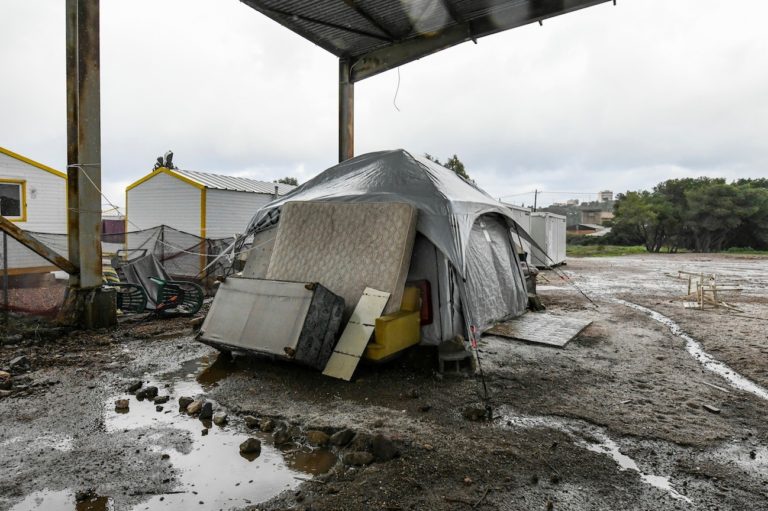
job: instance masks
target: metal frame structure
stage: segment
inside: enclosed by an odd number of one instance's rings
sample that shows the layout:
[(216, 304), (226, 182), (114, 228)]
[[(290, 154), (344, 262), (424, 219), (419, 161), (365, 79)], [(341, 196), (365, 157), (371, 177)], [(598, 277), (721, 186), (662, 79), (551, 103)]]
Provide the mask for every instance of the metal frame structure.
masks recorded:
[[(458, 44), (503, 31), (605, 2), (610, 0), (415, 0), (408, 2), (391, 0), (240, 0), (244, 3), (339, 57), (339, 160), (343, 161), (354, 156), (354, 86), (356, 82)], [(9, 222), (2, 222), (1, 228), (70, 273), (70, 290), (64, 310), (76, 323), (90, 328), (107, 326), (116, 322), (113, 291), (102, 289), (101, 217), (100, 49), (100, 0), (66, 0), (67, 140), (67, 180), (69, 261), (58, 258), (48, 249), (13, 229)]]
[(339, 58), (339, 162), (354, 157), (354, 83), (458, 44), (507, 30), (609, 1), (608, 0), (414, 0), (409, 2), (372, 0), (241, 0), (242, 2), (328, 51)]

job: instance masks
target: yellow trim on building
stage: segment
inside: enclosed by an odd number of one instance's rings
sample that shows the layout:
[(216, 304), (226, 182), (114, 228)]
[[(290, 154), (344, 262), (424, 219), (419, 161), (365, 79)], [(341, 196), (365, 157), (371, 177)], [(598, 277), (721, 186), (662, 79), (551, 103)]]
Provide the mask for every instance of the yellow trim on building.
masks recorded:
[(27, 201), (26, 184), (26, 180), (12, 179), (0, 178), (0, 183), (16, 184), (20, 185), (21, 189), (20, 194), (21, 216), (17, 217), (4, 217), (8, 220), (12, 222), (27, 222)]
[(45, 171), (62, 178), (66, 179), (67, 177), (66, 173), (61, 172), (45, 165), (30, 159), (7, 149), (0, 146), (0, 153), (1, 153)]
[(165, 174), (174, 177), (195, 187), (202, 190), (206, 187), (203, 184), (164, 167), (160, 167), (143, 177), (134, 182), (126, 187), (126, 192), (138, 186), (159, 174)]

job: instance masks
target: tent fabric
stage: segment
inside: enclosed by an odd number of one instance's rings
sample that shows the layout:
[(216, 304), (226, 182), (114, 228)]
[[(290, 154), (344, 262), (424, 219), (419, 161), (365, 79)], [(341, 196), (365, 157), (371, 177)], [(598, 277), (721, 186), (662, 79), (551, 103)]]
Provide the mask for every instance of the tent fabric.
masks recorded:
[(152, 276), (163, 280), (170, 280), (165, 269), (160, 263), (154, 254), (150, 253), (129, 263), (124, 264), (119, 268), (123, 271), (126, 281), (129, 283), (139, 285), (145, 289), (147, 293), (147, 309), (155, 309), (157, 305), (155, 300), (160, 286), (152, 280)]
[(479, 216), (489, 213), (497, 213), (505, 218), (510, 226), (515, 224), (514, 218), (506, 207), (470, 182), (463, 179), (450, 170), (422, 157), (416, 157), (403, 149), (368, 153), (348, 160), (328, 169), (281, 198), (268, 204), (257, 212), (246, 232), (253, 233), (279, 221), (279, 210), (284, 203), (291, 201), (395, 202), (411, 203), (419, 209), (417, 230), (429, 239), (451, 262), (463, 276), (465, 272), (465, 251), (473, 225)]
[[(424, 268), (438, 260), (437, 288), (433, 290), (433, 306), (438, 309), (439, 323), (422, 330), (430, 343), (438, 343), (458, 335), (466, 335), (471, 324), (483, 331), (494, 321), (522, 314), (527, 306), (527, 293), (519, 261), (514, 254), (511, 229), (530, 242), (529, 234), (516, 223), (509, 209), (473, 184), (463, 179), (450, 170), (422, 157), (416, 157), (403, 149), (364, 154), (331, 167), (286, 195), (266, 205), (256, 212), (246, 232), (256, 234), (273, 227), (279, 222), (281, 206), (291, 201), (394, 202), (413, 204), (418, 210), (416, 230), (438, 250), (429, 256), (430, 262), (411, 263), (410, 277), (435, 278)], [(429, 253), (429, 247), (417, 242), (413, 258)], [(439, 263), (443, 258), (448, 263), (444, 269)]]
[(511, 243), (509, 230), (497, 216), (483, 215), (474, 225), (470, 235), (467, 258), (467, 284), (466, 300), (470, 315), (476, 326), (481, 332), (492, 326), (494, 322), (506, 317), (521, 315), (527, 307), (527, 293), (524, 279)]

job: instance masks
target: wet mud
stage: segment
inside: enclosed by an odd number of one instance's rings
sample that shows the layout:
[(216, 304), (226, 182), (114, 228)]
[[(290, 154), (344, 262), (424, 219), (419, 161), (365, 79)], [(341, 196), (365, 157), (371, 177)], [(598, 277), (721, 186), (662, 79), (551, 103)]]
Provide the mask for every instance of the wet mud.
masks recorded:
[[(590, 320), (593, 324), (562, 349), (484, 336), (479, 345), (488, 396), (478, 375), (436, 373), (435, 353), (427, 349), (414, 350), (387, 365), (361, 367), (352, 383), (336, 381), (300, 367), (264, 359), (228, 359), (195, 342), (185, 323), (163, 321), (45, 344), (0, 346), (0, 368), (15, 356), (28, 355), (32, 367), (16, 377), (24, 388), (0, 399), (0, 509), (125, 510), (203, 509), (316, 510), (617, 510), (768, 510), (768, 429), (763, 391), (768, 385), (766, 322), (768, 318), (768, 261), (764, 259), (684, 255), (572, 260), (561, 271), (594, 300), (594, 305), (556, 274), (538, 288), (549, 313)], [(400, 454), (393, 459), (355, 467), (340, 460), (350, 449), (317, 449), (301, 441), (278, 449), (269, 434), (245, 427), (247, 415), (284, 422), (303, 430), (337, 431), (342, 428), (393, 439)], [(684, 309), (680, 300), (686, 284), (675, 278), (678, 269), (718, 273), (743, 289), (726, 300), (738, 306), (742, 314)], [(180, 396), (203, 397), (230, 418), (224, 426), (206, 423), (178, 409)], [(159, 412), (152, 401), (138, 401), (125, 389), (137, 379), (171, 397)], [(238, 444), (248, 436), (261, 439), (261, 455), (250, 460), (239, 455)], [(493, 410), (492, 420), (467, 421), (464, 410), (487, 405)], [(115, 400), (129, 398), (127, 414), (115, 410)]]

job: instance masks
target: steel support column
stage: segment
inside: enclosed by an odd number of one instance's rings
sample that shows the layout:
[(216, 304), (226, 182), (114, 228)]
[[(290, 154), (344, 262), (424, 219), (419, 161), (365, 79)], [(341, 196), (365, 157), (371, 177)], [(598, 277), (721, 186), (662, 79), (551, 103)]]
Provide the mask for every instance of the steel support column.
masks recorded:
[(351, 79), (351, 70), (350, 61), (343, 58), (339, 60), (339, 163), (354, 157), (354, 83)]
[(80, 271), (75, 275), (70, 275), (70, 292), (65, 307), (73, 322), (89, 327), (107, 326), (115, 322), (114, 293), (102, 291), (101, 216), (100, 50), (100, 29), (99, 0), (66, 0), (66, 60), (67, 82), (67, 155), (68, 243), (69, 259)]

